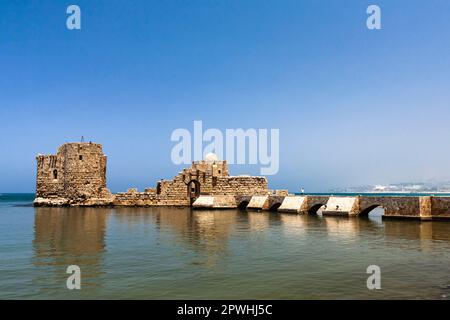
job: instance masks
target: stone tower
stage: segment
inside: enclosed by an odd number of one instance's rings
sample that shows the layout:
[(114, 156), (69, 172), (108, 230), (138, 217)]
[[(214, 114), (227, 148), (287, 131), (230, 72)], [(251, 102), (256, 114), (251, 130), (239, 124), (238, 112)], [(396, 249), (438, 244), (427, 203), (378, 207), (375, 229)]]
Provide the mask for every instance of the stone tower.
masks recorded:
[(107, 204), (107, 199), (113, 197), (106, 187), (106, 167), (107, 157), (103, 154), (102, 145), (93, 143), (82, 143), (66, 143), (59, 148), (56, 155), (39, 155), (36, 157), (37, 163), (37, 172), (36, 195), (35, 205), (68, 205), (74, 203), (90, 205)]

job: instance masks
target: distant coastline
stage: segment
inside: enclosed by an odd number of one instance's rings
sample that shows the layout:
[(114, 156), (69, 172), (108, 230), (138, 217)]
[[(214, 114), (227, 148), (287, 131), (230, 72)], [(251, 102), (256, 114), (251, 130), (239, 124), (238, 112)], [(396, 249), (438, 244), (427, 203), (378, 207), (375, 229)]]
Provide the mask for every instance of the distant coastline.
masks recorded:
[(396, 192), (384, 192), (364, 191), (358, 192), (317, 192), (293, 193), (296, 195), (325, 195), (348, 196), (356, 196), (360, 195), (369, 196), (431, 196), (435, 195), (444, 196), (450, 196), (450, 192), (408, 192), (404, 191)]
[(385, 193), (406, 194), (410, 193), (419, 194), (450, 194), (450, 182), (446, 181), (434, 181), (432, 182), (411, 182), (395, 183), (383, 185), (382, 184), (372, 185), (363, 185), (351, 187), (341, 188), (333, 188), (328, 192), (343, 193), (374, 193), (381, 194)]

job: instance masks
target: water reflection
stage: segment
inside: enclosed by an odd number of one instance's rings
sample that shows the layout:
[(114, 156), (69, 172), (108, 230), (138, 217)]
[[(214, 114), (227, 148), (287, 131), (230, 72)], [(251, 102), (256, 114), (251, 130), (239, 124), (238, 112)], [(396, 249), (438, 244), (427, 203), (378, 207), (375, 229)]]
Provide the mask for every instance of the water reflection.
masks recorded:
[(47, 257), (64, 252), (69, 253), (66, 257), (85, 255), (94, 255), (105, 250), (105, 236), (108, 218), (112, 215), (118, 221), (120, 226), (126, 226), (128, 231), (132, 232), (132, 228), (153, 225), (162, 231), (168, 230), (189, 240), (195, 245), (204, 245), (210, 248), (223, 248), (235, 228), (242, 229), (247, 229), (252, 232), (261, 232), (271, 228), (281, 226), (286, 233), (304, 233), (315, 230), (319, 225), (325, 224), (329, 237), (353, 237), (368, 230), (378, 230), (383, 227), (385, 236), (409, 239), (450, 240), (447, 223), (441, 222), (423, 222), (407, 220), (388, 220), (382, 221), (380, 217), (372, 218), (346, 218), (260, 212), (246, 212), (234, 210), (210, 210), (194, 211), (184, 208), (155, 207), (149, 208), (35, 208), (35, 238), (34, 245), (36, 258)]
[(384, 220), (385, 237), (393, 237), (401, 239), (414, 240), (418, 238), (422, 240), (449, 241), (450, 239), (450, 231), (449, 233), (450, 226), (448, 222), (434, 221), (433, 222), (427, 221), (422, 222), (414, 220), (412, 221), (390, 220)]
[(247, 215), (248, 219), (248, 224), (250, 231), (256, 232), (260, 232), (264, 231), (269, 228), (269, 213), (265, 212), (254, 212), (250, 211)]
[(133, 232), (133, 228), (154, 226), (161, 232), (169, 232), (181, 238), (194, 248), (212, 253), (226, 251), (228, 239), (238, 232), (246, 231), (253, 232), (263, 232), (267, 229), (281, 227), (286, 235), (298, 235), (317, 231), (325, 225), (328, 237), (350, 239), (366, 232), (383, 232), (385, 237), (393, 237), (405, 239), (440, 240), (450, 240), (448, 223), (440, 222), (424, 222), (404, 220), (388, 220), (382, 221), (380, 217), (372, 218), (345, 218), (259, 212), (246, 212), (235, 210), (210, 210), (195, 211), (185, 208), (154, 207), (154, 208), (35, 208), (35, 233), (34, 248), (36, 265), (64, 265), (75, 264), (81, 260), (90, 265), (100, 265), (102, 252), (106, 249), (105, 237), (108, 219), (112, 215), (120, 227), (126, 227), (126, 232)]
[(309, 215), (300, 215), (296, 214), (282, 213), (280, 217), (281, 224), (283, 228), (284, 234), (288, 236), (294, 236), (305, 235), (307, 229), (311, 226), (307, 226), (314, 220), (316, 220), (319, 218), (317, 216)]
[[(246, 290), (254, 290), (253, 297), (259, 297), (260, 292), (271, 290), (282, 282), (286, 289), (292, 284), (291, 291), (281, 288), (273, 297), (295, 297), (301, 291), (303, 298), (316, 289), (316, 294), (322, 294), (318, 288), (326, 288), (330, 292), (338, 287), (336, 280), (329, 272), (330, 268), (346, 276), (352, 281), (356, 265), (379, 259), (388, 268), (390, 277), (395, 277), (403, 272), (405, 262), (417, 266), (407, 277), (432, 267), (437, 276), (428, 279), (429, 283), (442, 285), (442, 274), (448, 274), (444, 264), (450, 243), (450, 224), (446, 222), (425, 222), (405, 220), (383, 220), (379, 217), (361, 218), (346, 218), (231, 210), (193, 211), (188, 208), (153, 207), (143, 208), (34, 208), (34, 221), (33, 263), (37, 270), (33, 275), (33, 287), (38, 288), (40, 297), (54, 297), (56, 293), (65, 292), (66, 269), (68, 265), (77, 264), (82, 268), (83, 290), (79, 293), (84, 297), (109, 296), (112, 288), (126, 293), (130, 297), (176, 297), (177, 293), (184, 297), (204, 297), (212, 292), (220, 299), (222, 292), (228, 292), (232, 296), (247, 282)], [(358, 290), (365, 297), (366, 292), (357, 278), (342, 294), (350, 295)], [(403, 291), (404, 282), (398, 281), (397, 286)], [(298, 270), (310, 270), (310, 277), (302, 278), (307, 272)], [(269, 280), (261, 278), (268, 273)], [(239, 298), (249, 297), (243, 293)]]
[[(33, 263), (41, 272), (37, 272), (34, 283), (50, 283), (47, 277), (54, 277), (56, 282), (61, 286), (65, 283), (64, 279), (68, 276), (65, 272), (68, 265), (78, 265), (82, 269), (83, 285), (99, 285), (98, 279), (102, 272), (102, 261), (105, 250), (105, 236), (108, 218), (110, 214), (110, 209), (96, 208), (35, 208), (34, 231), (34, 239), (33, 244), (34, 254)], [(89, 279), (95, 279), (92, 283)]]
[(189, 248), (200, 254), (193, 263), (199, 264), (203, 263), (210, 265), (217, 263), (218, 259), (226, 253), (228, 249), (228, 240), (233, 233), (233, 228), (237, 225), (238, 211), (234, 210), (219, 211), (217, 210), (210, 210), (194, 211), (188, 208), (153, 207), (155, 208), (119, 208), (115, 209), (114, 216), (117, 220), (130, 226), (136, 225), (137, 226), (143, 223), (149, 223), (155, 226), (158, 231), (163, 234), (162, 240), (173, 241), (165, 236), (169, 233), (172, 234), (178, 239), (178, 243)]

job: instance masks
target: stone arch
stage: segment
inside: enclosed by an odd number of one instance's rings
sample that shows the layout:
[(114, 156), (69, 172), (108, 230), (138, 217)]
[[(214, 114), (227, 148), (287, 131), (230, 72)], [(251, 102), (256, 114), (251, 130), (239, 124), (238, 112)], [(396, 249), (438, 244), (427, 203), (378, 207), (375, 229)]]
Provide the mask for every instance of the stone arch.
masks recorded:
[(161, 194), (161, 181), (159, 181), (158, 183), (157, 181), (156, 192), (157, 195)]
[(249, 201), (245, 200), (244, 200), (240, 202), (237, 207), (239, 208), (237, 209), (244, 210), (245, 210), (249, 203)]
[(269, 211), (277, 211), (279, 207), (280, 207), (282, 203), (280, 202), (276, 202), (270, 205), (272, 206), (269, 207)]
[(191, 180), (187, 185), (187, 193), (190, 200), (190, 201), (191, 206), (200, 195), (201, 189), (201, 187), (200, 182), (197, 180)]
[(368, 206), (364, 209), (360, 210), (359, 215), (359, 216), (364, 217), (369, 217), (369, 215), (373, 210), (377, 208), (381, 208), (386, 209), (380, 204), (376, 203)]
[(323, 206), (327, 207), (325, 203), (315, 203), (310, 206), (309, 206), (308, 210), (308, 214), (312, 215), (316, 215), (317, 214), (319, 209)]
[(278, 209), (281, 205), (284, 200), (285, 197), (283, 196), (269, 196), (267, 205), (266, 206), (264, 209), (266, 209), (270, 211), (277, 211)]
[(58, 179), (58, 173), (56, 169), (54, 169), (52, 173), (53, 179), (56, 180)]
[(252, 197), (253, 196), (241, 195), (237, 195), (235, 198), (237, 208), (241, 210), (245, 210), (250, 202)]

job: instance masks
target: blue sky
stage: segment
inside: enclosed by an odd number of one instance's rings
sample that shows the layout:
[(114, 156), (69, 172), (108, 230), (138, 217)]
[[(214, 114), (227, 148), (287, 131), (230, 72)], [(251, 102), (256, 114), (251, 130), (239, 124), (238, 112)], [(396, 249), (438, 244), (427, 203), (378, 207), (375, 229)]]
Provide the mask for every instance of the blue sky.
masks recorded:
[[(157, 179), (173, 177), (181, 168), (171, 163), (170, 152), (175, 143), (169, 140), (175, 128), (193, 129), (193, 120), (202, 120), (205, 128), (280, 128), (280, 169), (277, 175), (269, 177), (270, 187), (298, 191), (301, 185), (308, 191), (323, 191), (337, 187), (394, 182), (449, 179), (450, 149), (450, 2), (446, 0), (418, 1), (337, 1), (244, 0), (86, 1), (24, 0), (0, 2), (0, 192), (33, 192), (35, 185), (35, 156), (39, 153), (54, 153), (59, 145), (67, 141), (79, 141), (81, 136), (102, 144), (108, 157), (108, 186), (114, 191), (154, 186)], [(369, 4), (378, 4), (382, 11), (382, 30), (371, 31), (366, 28), (366, 9)], [(72, 3), (81, 7), (82, 30), (69, 31), (66, 27), (66, 9)], [(232, 173), (259, 174), (259, 166), (232, 166)]]

